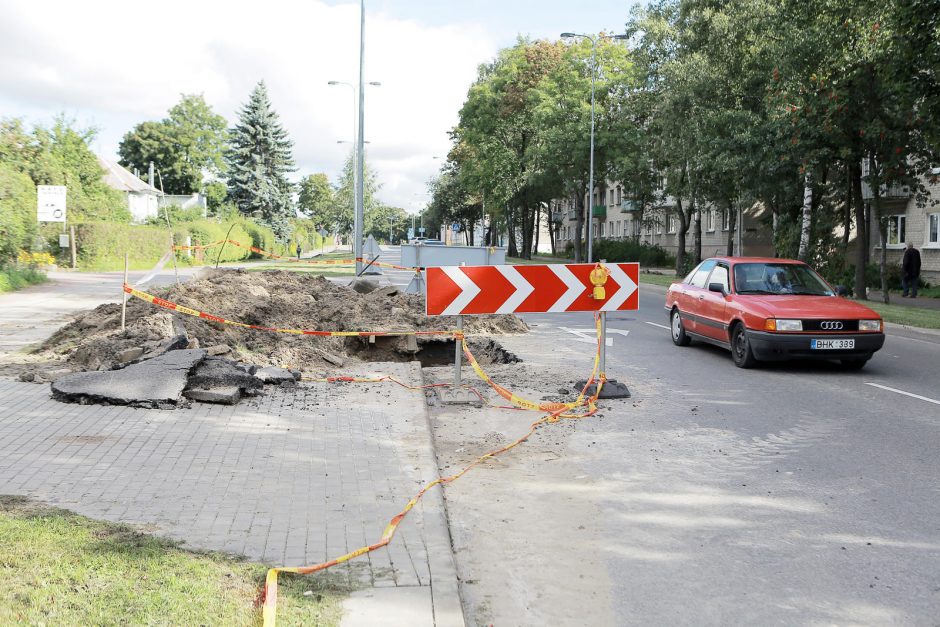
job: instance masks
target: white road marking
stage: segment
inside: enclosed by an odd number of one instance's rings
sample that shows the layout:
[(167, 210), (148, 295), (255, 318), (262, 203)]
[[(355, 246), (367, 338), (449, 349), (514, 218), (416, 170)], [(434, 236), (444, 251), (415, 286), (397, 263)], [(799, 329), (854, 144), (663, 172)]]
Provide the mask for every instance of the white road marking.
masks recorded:
[[(597, 345), (596, 331), (593, 329), (588, 330), (591, 335), (587, 335), (584, 330), (565, 327), (558, 327), (562, 330), (575, 336), (575, 341), (577, 341), (594, 345)], [(607, 336), (605, 345), (609, 347), (613, 347), (613, 339)]]
[[(573, 332), (583, 334), (589, 334), (593, 337), (596, 337), (596, 329), (592, 327), (590, 328), (564, 328), (570, 332)], [(607, 333), (608, 335), (613, 334), (618, 334), (627, 337), (629, 334), (629, 330), (622, 330), (618, 329), (608, 328)]]
[(912, 393), (871, 382), (866, 382), (865, 385), (871, 386), (914, 398), (935, 404), (940, 405), (940, 400), (933, 399)]
[(657, 323), (646, 321), (643, 323), (663, 329), (668, 330), (670, 330), (670, 327), (668, 326)]

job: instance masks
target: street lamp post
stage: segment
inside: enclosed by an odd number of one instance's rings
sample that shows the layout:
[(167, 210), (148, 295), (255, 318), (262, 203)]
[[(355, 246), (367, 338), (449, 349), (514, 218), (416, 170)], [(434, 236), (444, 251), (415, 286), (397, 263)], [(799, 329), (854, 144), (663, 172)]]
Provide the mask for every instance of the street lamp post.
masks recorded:
[[(353, 250), (356, 261), (356, 272), (358, 276), (362, 269), (362, 245), (364, 202), (364, 187), (363, 183), (364, 171), (364, 98), (364, 46), (365, 30), (365, 0), (361, 0), (360, 5), (361, 12), (360, 29), (360, 72), (358, 89), (352, 84), (341, 81), (329, 81), (328, 85), (348, 85), (352, 90), (354, 101), (354, 141), (356, 145), (354, 152), (355, 160), (353, 174), (354, 198), (354, 235)], [(369, 82), (368, 85), (379, 86), (380, 82)]]
[(561, 38), (565, 39), (578, 37), (590, 40), (592, 45), (591, 68), (591, 115), (590, 138), (589, 177), (588, 202), (587, 245), (587, 262), (592, 263), (592, 257), (594, 190), (594, 146), (595, 124), (595, 98), (597, 41), (601, 38), (626, 39), (627, 35), (614, 35), (609, 37), (601, 35), (597, 37), (591, 35), (566, 32), (561, 34)]

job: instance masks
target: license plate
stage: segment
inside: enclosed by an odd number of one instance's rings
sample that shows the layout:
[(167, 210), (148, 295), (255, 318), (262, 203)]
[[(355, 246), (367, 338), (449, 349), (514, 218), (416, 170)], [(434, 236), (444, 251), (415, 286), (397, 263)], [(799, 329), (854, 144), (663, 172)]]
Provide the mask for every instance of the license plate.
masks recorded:
[(815, 350), (836, 350), (855, 349), (855, 339), (813, 339), (811, 342), (811, 348)]

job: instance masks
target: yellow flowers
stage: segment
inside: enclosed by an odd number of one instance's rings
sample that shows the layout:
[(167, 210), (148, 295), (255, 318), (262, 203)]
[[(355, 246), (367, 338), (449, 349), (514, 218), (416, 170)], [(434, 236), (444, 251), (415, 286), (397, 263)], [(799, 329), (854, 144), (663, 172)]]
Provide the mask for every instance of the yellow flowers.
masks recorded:
[(29, 252), (24, 250), (20, 250), (17, 259), (18, 263), (22, 265), (38, 266), (49, 265), (55, 265), (55, 258), (50, 254), (46, 252)]

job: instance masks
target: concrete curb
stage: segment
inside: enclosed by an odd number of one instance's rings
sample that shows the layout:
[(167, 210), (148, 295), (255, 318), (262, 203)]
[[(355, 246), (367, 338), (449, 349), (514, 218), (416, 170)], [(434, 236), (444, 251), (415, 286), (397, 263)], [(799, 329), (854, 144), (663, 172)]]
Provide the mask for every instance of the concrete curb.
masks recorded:
[[(422, 500), (422, 511), (426, 526), (426, 547), (431, 575), (431, 590), (434, 625), (438, 627), (466, 627), (460, 593), (449, 525), (449, 519), (441, 485), (426, 493)], [(427, 404), (422, 398), (422, 405), (427, 427), (427, 462), (420, 465), (420, 476), (425, 485), (440, 477), (431, 427), (431, 417)], [(419, 362), (412, 362), (411, 366), (420, 385), (426, 385)]]

